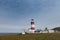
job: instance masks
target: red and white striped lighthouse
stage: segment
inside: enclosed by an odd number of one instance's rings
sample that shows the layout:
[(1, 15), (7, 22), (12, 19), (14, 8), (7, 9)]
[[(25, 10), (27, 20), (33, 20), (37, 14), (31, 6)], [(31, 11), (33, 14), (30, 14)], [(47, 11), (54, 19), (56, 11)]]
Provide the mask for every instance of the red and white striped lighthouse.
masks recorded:
[(35, 26), (34, 19), (31, 19), (31, 30), (35, 30)]

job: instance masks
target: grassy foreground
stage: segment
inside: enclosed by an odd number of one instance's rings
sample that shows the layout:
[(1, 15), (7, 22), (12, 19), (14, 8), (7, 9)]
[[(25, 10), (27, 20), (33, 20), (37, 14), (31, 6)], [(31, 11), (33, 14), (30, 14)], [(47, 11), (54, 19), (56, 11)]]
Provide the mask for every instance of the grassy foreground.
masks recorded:
[(47, 34), (27, 34), (23, 35), (19, 34), (13, 35), (6, 35), (0, 36), (0, 40), (60, 40), (60, 33), (53, 33), (49, 34), (45, 33)]

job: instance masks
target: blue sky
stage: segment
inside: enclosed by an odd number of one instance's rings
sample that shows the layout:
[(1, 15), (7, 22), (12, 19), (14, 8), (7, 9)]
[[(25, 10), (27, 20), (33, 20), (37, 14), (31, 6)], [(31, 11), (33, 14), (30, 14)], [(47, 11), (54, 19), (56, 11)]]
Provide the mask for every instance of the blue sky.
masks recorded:
[(35, 22), (35, 27), (40, 29), (44, 29), (45, 27), (49, 27), (47, 28), (51, 29), (55, 27), (59, 27), (60, 25), (60, 0), (0, 0), (0, 32), (6, 32), (4, 33), (9, 32), (20, 32), (24, 29), (30, 28), (31, 25), (30, 24), (31, 19), (33, 18)]

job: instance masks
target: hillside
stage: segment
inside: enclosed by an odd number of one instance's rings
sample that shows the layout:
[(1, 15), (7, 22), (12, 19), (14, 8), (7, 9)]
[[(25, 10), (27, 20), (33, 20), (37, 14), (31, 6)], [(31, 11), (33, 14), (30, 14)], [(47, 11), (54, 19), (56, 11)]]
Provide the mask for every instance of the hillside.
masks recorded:
[(58, 33), (52, 33), (50, 34), (27, 34), (23, 35), (19, 34), (14, 35), (16, 34), (12, 35), (8, 35), (0, 36), (0, 40), (60, 40), (60, 34)]
[(60, 31), (60, 27), (56, 27), (56, 28), (51, 29), (54, 30)]

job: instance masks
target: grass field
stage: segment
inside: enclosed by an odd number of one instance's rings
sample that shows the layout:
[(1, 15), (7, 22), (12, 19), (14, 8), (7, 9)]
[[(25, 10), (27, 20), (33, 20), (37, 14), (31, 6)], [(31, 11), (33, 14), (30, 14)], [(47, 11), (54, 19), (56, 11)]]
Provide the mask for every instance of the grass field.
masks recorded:
[(6, 35), (0, 36), (0, 40), (60, 40), (60, 33), (53, 33), (49, 34), (48, 33), (44, 34), (27, 34), (23, 35), (19, 34), (10, 35)]

